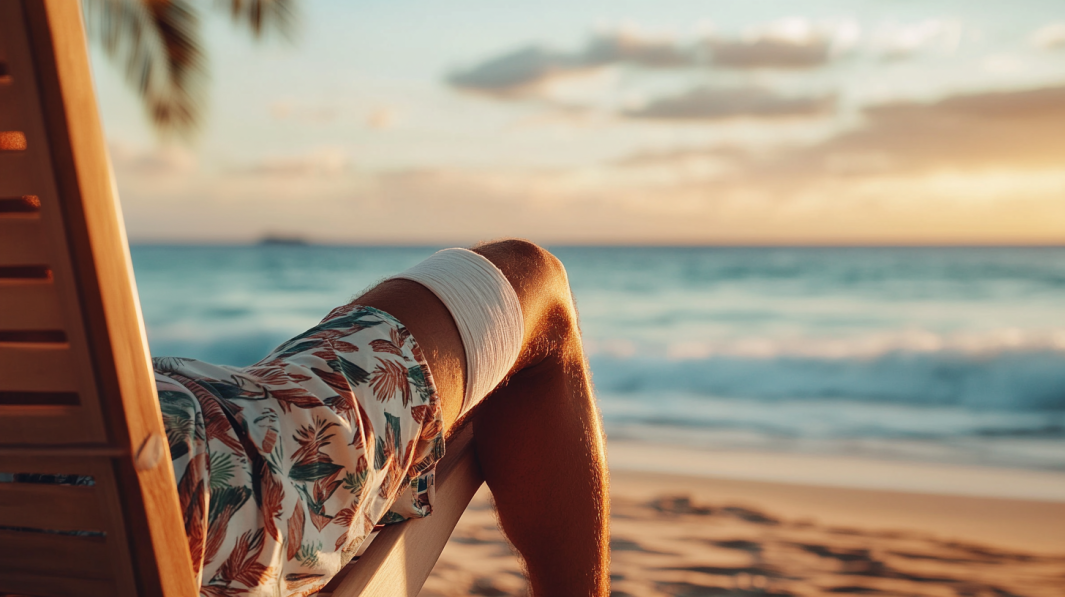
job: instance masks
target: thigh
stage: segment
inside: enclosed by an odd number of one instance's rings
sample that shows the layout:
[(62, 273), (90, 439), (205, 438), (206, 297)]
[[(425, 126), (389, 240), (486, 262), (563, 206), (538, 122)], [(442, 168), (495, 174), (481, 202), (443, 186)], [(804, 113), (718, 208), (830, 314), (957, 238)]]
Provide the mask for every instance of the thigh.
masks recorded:
[(434, 379), (443, 412), (445, 426), (448, 431), (460, 415), (465, 390), (466, 374), (466, 355), (459, 331), (447, 307), (429, 290), (420, 284), (409, 280), (396, 279), (383, 282), (355, 300), (356, 304), (377, 308), (393, 316), (405, 326), (420, 346)]

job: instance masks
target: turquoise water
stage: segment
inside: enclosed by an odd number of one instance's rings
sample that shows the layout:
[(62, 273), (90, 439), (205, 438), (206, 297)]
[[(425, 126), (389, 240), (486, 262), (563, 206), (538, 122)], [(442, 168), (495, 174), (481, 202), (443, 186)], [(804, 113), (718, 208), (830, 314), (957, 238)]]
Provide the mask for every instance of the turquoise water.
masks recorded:
[[(1065, 470), (1065, 248), (648, 248), (562, 247), (553, 249), (567, 267), (580, 312), (586, 345), (609, 436), (704, 447), (830, 453)], [(257, 246), (211, 247), (133, 246), (133, 258), (153, 355), (189, 356), (222, 364), (251, 364), (284, 339), (316, 323), (328, 311), (379, 280), (427, 257), (433, 248)]]

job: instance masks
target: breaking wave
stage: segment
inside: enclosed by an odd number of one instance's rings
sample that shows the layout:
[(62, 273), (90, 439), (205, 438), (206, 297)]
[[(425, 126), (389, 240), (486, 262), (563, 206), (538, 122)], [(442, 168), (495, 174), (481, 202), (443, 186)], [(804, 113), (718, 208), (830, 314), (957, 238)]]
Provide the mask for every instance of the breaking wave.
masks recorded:
[(681, 359), (664, 356), (620, 356), (600, 353), (590, 359), (597, 391), (610, 394), (643, 394), (657, 392), (670, 392), (704, 396), (769, 400), (827, 399), (1012, 411), (1065, 410), (1065, 351), (1049, 348), (1022, 348), (969, 352), (952, 349), (931, 351), (893, 350), (870, 356), (827, 356), (787, 353), (766, 357), (723, 354)]

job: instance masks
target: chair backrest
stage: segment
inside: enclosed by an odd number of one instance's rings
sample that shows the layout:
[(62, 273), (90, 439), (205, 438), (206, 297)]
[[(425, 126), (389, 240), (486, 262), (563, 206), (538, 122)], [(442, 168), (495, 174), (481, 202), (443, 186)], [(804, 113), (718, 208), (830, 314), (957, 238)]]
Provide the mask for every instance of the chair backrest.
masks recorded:
[[(198, 594), (194, 579), (122, 221), (93, 91), (80, 8), (75, 0), (0, 0), (0, 594), (64, 597), (156, 596), (189, 597)], [(358, 563), (340, 574), (322, 595), (416, 596), (464, 509), (483, 482), (472, 443), (472, 430), (467, 427), (449, 439), (448, 454), (438, 467), (436, 503), (433, 516), (383, 530)], [(41, 475), (92, 477), (92, 484), (11, 482), (12, 474), (22, 481)]]
[[(80, 6), (74, 0), (0, 0), (0, 473), (6, 473), (0, 488), (0, 592), (54, 597), (132, 595), (187, 597), (197, 594), (138, 303), (126, 241), (93, 92)], [(91, 476), (92, 485), (10, 482), (12, 473), (24, 480), (34, 474)]]

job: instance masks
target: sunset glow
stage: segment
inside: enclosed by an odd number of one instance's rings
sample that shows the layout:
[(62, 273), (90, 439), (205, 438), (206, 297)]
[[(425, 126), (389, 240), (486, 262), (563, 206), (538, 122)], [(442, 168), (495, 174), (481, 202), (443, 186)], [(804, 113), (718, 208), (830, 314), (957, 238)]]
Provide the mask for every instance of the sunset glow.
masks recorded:
[(205, 23), (211, 80), (206, 121), (199, 135), (187, 141), (156, 138), (118, 68), (93, 48), (101, 106), (131, 239), (152, 242), (251, 242), (266, 234), (298, 235), (319, 242), (374, 244), (444, 244), (515, 235), (551, 244), (1057, 244), (1065, 240), (1065, 21), (1052, 2), (989, 6), (958, 2), (657, 2), (500, 4), (477, 0), (448, 2), (303, 2), (297, 39), (254, 44), (221, 18)]

